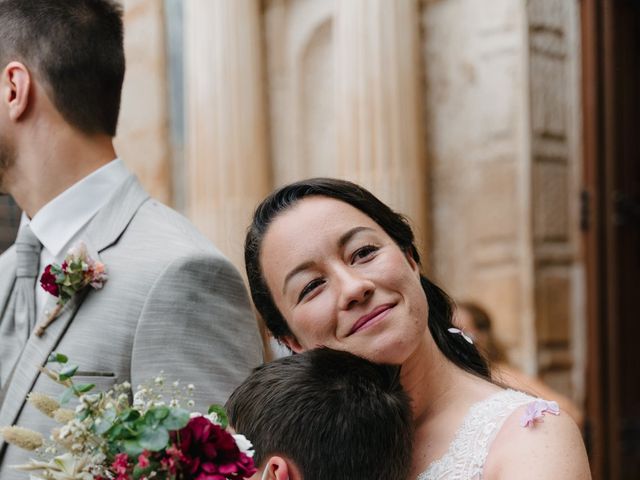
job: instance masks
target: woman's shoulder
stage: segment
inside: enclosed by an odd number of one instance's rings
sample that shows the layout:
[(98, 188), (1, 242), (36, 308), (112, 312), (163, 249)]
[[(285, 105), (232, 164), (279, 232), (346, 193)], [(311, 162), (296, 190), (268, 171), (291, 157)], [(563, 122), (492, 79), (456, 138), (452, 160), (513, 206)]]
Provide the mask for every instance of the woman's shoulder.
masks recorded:
[(580, 480), (590, 478), (588, 461), (583, 441), (580, 432), (572, 418), (564, 412), (557, 409), (557, 403), (531, 398), (528, 402), (519, 406), (506, 420), (495, 437), (485, 464), (484, 477), (491, 480), (518, 478), (523, 480), (545, 478), (568, 478)]

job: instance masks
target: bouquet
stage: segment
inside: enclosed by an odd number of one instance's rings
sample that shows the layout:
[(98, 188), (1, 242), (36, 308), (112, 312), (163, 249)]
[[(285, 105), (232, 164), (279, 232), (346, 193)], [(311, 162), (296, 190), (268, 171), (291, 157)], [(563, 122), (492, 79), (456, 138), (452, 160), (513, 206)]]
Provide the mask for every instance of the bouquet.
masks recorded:
[[(191, 413), (180, 405), (184, 401), (192, 407), (193, 384), (182, 388), (178, 382), (167, 385), (162, 375), (139, 387), (131, 398), (131, 387), (127, 382), (114, 386), (110, 391), (93, 393), (94, 384), (77, 384), (72, 381), (79, 366), (69, 364), (66, 355), (52, 353), (47, 363), (57, 367), (42, 367), (43, 373), (66, 388), (59, 400), (37, 393), (30, 394), (28, 401), (42, 412), (60, 423), (47, 440), (39, 433), (19, 427), (6, 427), (1, 430), (4, 440), (41, 456), (15, 468), (31, 473), (31, 478), (43, 480), (224, 480), (248, 478), (255, 473), (250, 442), (241, 435), (233, 435), (227, 431), (228, 422), (223, 407), (211, 406), (207, 414)], [(79, 400), (74, 410), (66, 406), (73, 397)]]

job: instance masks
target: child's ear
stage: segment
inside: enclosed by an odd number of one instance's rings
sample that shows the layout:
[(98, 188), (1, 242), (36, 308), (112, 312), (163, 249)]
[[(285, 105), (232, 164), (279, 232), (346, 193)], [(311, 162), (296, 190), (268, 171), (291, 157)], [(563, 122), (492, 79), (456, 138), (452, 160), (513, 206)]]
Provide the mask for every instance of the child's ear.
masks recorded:
[(263, 478), (266, 480), (302, 480), (302, 477), (292, 461), (280, 456), (272, 456), (267, 460), (266, 465), (267, 473), (263, 473)]

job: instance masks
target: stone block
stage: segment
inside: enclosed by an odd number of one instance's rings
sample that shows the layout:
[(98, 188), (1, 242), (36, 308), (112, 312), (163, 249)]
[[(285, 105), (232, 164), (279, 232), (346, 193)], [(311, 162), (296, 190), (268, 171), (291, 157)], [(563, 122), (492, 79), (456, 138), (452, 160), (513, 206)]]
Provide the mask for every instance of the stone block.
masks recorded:
[(486, 242), (508, 238), (515, 238), (518, 230), (517, 221), (518, 217), (517, 176), (516, 165), (511, 162), (496, 161), (481, 165), (473, 165), (474, 170), (473, 185), (470, 195), (468, 218), (472, 226), (470, 230), (475, 241)]

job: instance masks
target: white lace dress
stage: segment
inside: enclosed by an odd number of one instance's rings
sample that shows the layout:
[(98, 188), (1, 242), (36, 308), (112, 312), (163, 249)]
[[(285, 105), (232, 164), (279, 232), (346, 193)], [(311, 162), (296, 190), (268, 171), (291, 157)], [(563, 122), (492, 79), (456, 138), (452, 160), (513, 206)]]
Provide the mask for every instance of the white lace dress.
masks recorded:
[(481, 480), (484, 466), (491, 444), (507, 418), (520, 406), (535, 403), (537, 399), (526, 394), (512, 390), (503, 390), (472, 406), (467, 413), (448, 450), (441, 458), (430, 464), (426, 471), (420, 474), (417, 480)]

